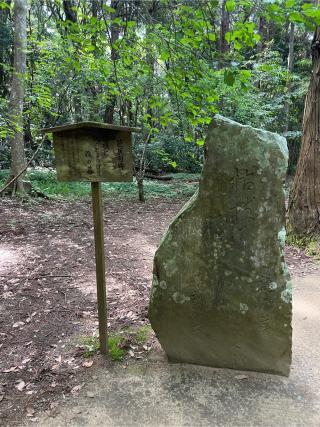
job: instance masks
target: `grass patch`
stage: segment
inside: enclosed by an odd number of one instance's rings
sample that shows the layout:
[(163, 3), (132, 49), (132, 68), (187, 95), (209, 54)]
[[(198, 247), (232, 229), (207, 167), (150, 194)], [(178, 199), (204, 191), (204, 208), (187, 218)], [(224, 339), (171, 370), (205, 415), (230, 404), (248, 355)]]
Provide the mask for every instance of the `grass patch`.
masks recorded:
[(80, 340), (79, 346), (84, 349), (83, 357), (88, 358), (94, 356), (99, 350), (100, 345), (99, 344), (99, 340), (97, 337), (91, 336), (93, 337), (85, 337)]
[(308, 244), (305, 251), (308, 256), (312, 256), (313, 257), (317, 260), (320, 261), (320, 242), (316, 240), (311, 240)]
[(151, 334), (152, 329), (151, 326), (147, 325), (143, 326), (139, 327), (141, 328), (135, 329), (130, 329), (128, 332), (131, 336), (136, 342), (137, 344), (141, 345), (145, 344), (148, 340)]
[(178, 173), (169, 173), (164, 175), (167, 177), (171, 177), (172, 180), (187, 181), (199, 181), (201, 174), (199, 173), (186, 173), (180, 172)]
[(300, 249), (305, 249), (310, 239), (306, 237), (302, 236), (299, 236), (291, 232), (287, 232), (286, 239), (286, 244), (296, 247)]
[[(52, 198), (75, 199), (89, 197), (91, 193), (90, 182), (61, 182), (57, 181), (55, 170), (40, 168), (38, 169), (29, 169), (25, 179), (30, 180), (34, 189)], [(165, 198), (190, 197), (194, 194), (198, 186), (195, 176), (197, 174), (178, 174), (180, 178), (178, 176), (170, 181), (165, 182), (149, 179), (145, 180), (144, 185), (146, 198), (158, 197)], [(137, 184), (134, 179), (134, 182), (117, 183), (102, 183), (102, 191), (107, 198), (138, 198)], [(4, 184), (9, 172), (7, 171), (0, 171), (0, 188)]]
[[(125, 349), (121, 348), (121, 344), (125, 342), (124, 336), (117, 334), (113, 334), (108, 337), (108, 341), (109, 353), (112, 360), (117, 361), (121, 361), (125, 357), (126, 353)], [(98, 337), (93, 336), (91, 337), (84, 337), (80, 342), (80, 347), (84, 349), (83, 357), (87, 358), (92, 357), (99, 351), (100, 345)]]
[(121, 344), (124, 344), (124, 337), (120, 335), (113, 335), (115, 336), (110, 336), (108, 339), (109, 353), (112, 360), (116, 361), (120, 361), (124, 358), (126, 354), (126, 350), (120, 347)]
[[(109, 352), (111, 359), (115, 361), (119, 361), (123, 360), (131, 343), (141, 346), (145, 344), (148, 340), (151, 334), (152, 329), (150, 325), (146, 325), (140, 327), (136, 329), (130, 329), (121, 331), (117, 333), (110, 334), (108, 338), (108, 342)], [(88, 358), (94, 356), (99, 351), (100, 345), (98, 337), (94, 336), (84, 337), (80, 340), (79, 345), (84, 350), (83, 357)]]
[(286, 243), (291, 246), (296, 247), (300, 249), (305, 251), (305, 254), (314, 258), (319, 261), (320, 261), (320, 239), (313, 236), (300, 236), (295, 234), (291, 231), (290, 230), (287, 234), (286, 239)]

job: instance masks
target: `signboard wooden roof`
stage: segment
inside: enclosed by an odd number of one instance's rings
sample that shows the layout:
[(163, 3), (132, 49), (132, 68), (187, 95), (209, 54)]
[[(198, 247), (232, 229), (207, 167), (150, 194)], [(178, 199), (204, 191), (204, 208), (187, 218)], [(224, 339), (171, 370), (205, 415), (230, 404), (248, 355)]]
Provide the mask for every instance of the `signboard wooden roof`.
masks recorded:
[(89, 129), (96, 128), (101, 129), (118, 131), (135, 132), (140, 132), (142, 128), (135, 127), (131, 127), (115, 125), (89, 121), (84, 122), (80, 122), (71, 124), (67, 124), (49, 128), (42, 129), (42, 132), (47, 133), (54, 133), (72, 130), (79, 129)]

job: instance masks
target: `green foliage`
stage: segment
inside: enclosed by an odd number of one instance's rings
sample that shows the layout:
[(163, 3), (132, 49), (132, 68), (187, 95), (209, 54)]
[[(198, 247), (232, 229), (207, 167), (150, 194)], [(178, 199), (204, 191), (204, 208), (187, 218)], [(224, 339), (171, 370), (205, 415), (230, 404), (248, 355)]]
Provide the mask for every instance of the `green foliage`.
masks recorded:
[(291, 246), (304, 250), (305, 254), (313, 258), (318, 261), (320, 260), (320, 241), (319, 237), (311, 236), (300, 236), (295, 234), (289, 229), (287, 233), (286, 239), (286, 243)]
[[(156, 24), (145, 11), (143, 5), (136, 5), (139, 21), (126, 16), (125, 8), (114, 11), (106, 6), (100, 10), (98, 18), (91, 15), (91, 11), (86, 2), (80, 1), (75, 10), (77, 17), (77, 22), (63, 20), (62, 4), (58, 2), (52, 10), (54, 19), (50, 19), (45, 27), (42, 22), (46, 12), (38, 1), (32, 2), (31, 17), (33, 30), (29, 34), (29, 67), (25, 115), (31, 125), (30, 132), (34, 136), (39, 127), (60, 122), (83, 120), (102, 120), (107, 105), (115, 103), (114, 121), (128, 124), (135, 113), (135, 125), (140, 125), (152, 134), (151, 155), (152, 161), (161, 163), (161, 169), (171, 170), (177, 167), (181, 169), (179, 156), (174, 156), (164, 147), (152, 148), (159, 143), (159, 135), (166, 135), (179, 143), (179, 147), (173, 151), (179, 152), (187, 136), (199, 146), (203, 145), (203, 131), (217, 110), (218, 95), (216, 82), (220, 72), (212, 62), (215, 56), (214, 44), (219, 36), (210, 14), (219, 10), (219, 2), (211, 0), (208, 4), (176, 4), (170, 1), (161, 3), (172, 12), (156, 20)], [(188, 157), (190, 163), (189, 170), (194, 171), (199, 160), (196, 150), (189, 146), (183, 150), (185, 157), (181, 162), (186, 165)], [(254, 43), (255, 31), (251, 24), (246, 24), (240, 29), (243, 46)], [(121, 36), (111, 43), (110, 33), (116, 26)], [(230, 70), (226, 73), (226, 84), (230, 84), (237, 74)], [(236, 2), (228, 2), (227, 6), (230, 13), (235, 10)]]
[[(117, 361), (122, 361), (126, 354), (126, 352), (124, 349), (120, 347), (124, 341), (124, 337), (120, 335), (114, 334), (108, 337), (109, 354), (112, 360)], [(100, 345), (98, 337), (93, 336), (89, 337), (85, 337), (81, 339), (79, 343), (80, 347), (84, 349), (84, 354), (83, 354), (85, 358), (89, 358), (95, 355), (99, 351)]]
[[(286, 66), (279, 52), (274, 49), (274, 44), (273, 42), (266, 45), (263, 52), (250, 58), (246, 63), (251, 69), (250, 73), (245, 72), (245, 74), (237, 78), (232, 86), (225, 85), (221, 78), (218, 84), (218, 89), (221, 96), (221, 100), (218, 106), (221, 113), (242, 123), (246, 123), (258, 128), (264, 128), (274, 132), (283, 133), (285, 123), (287, 119), (285, 112), (285, 103), (289, 101), (290, 107), (289, 128), (292, 129), (288, 135), (289, 143), (295, 151), (295, 147), (298, 147), (294, 159), (295, 163), (290, 166), (290, 170), (294, 170), (295, 165), (300, 144), (301, 130), (301, 121), (303, 113), (304, 103), (304, 93), (306, 92), (309, 76), (293, 74), (291, 77), (291, 90), (289, 100), (286, 95), (288, 75)], [(238, 74), (243, 70), (237, 70)]]
[(317, 260), (319, 261), (320, 259), (320, 243), (318, 240), (312, 239), (314, 240), (311, 240), (306, 248), (306, 254), (313, 257)]
[[(145, 325), (138, 328), (132, 328), (115, 333), (111, 333), (108, 338), (108, 342), (109, 352), (111, 359), (115, 361), (119, 361), (123, 360), (127, 353), (127, 349), (130, 343), (141, 346), (145, 344), (150, 337), (152, 330), (149, 325)], [(84, 351), (83, 355), (86, 359), (93, 356), (99, 351), (100, 345), (98, 337), (94, 336), (80, 338), (79, 345)]]
[[(28, 170), (26, 178), (30, 180), (35, 190), (45, 194), (51, 198), (74, 199), (90, 197), (91, 192), (90, 183), (84, 182), (57, 182), (55, 171), (43, 169), (39, 170)], [(197, 189), (198, 184), (194, 174), (182, 174), (183, 179), (179, 179), (180, 174), (177, 174), (177, 178), (170, 181), (145, 180), (145, 192), (148, 197), (174, 198), (183, 197), (191, 197)], [(106, 197), (111, 199), (115, 197), (122, 198), (135, 198), (137, 194), (137, 187), (135, 181), (131, 183), (103, 183), (102, 188), (103, 192)], [(3, 185), (8, 175), (8, 171), (0, 171), (0, 187)]]
[[(195, 143), (195, 142), (192, 138), (191, 141), (185, 141), (182, 135), (178, 134), (179, 130), (176, 126), (172, 126), (164, 133), (160, 133), (155, 136), (151, 145), (147, 153), (146, 160), (148, 169), (157, 172), (173, 172), (186, 171), (184, 172), (196, 173), (201, 171), (203, 160), (203, 149)], [(139, 164), (139, 160), (143, 149), (143, 141), (140, 142), (138, 138), (134, 147), (134, 152), (137, 165)]]
[[(75, 20), (67, 20), (63, 2), (42, 2), (35, 0), (30, 3), (27, 61), (28, 66), (24, 112), (27, 154), (32, 154), (39, 128), (61, 123), (84, 120), (104, 121), (111, 118), (115, 123), (142, 126), (143, 132), (136, 138), (135, 149), (136, 167), (139, 166), (147, 134), (151, 136), (146, 159), (147, 168), (157, 171), (200, 172), (203, 161), (203, 149), (205, 132), (214, 114), (218, 112), (245, 123), (279, 132), (283, 132), (284, 106), (290, 104), (289, 130), (295, 132), (300, 131), (303, 108), (303, 101), (310, 70), (310, 63), (305, 53), (309, 37), (307, 30), (312, 31), (320, 21), (320, 11), (313, 3), (294, 0), (274, 0), (257, 4), (256, 0), (229, 0), (224, 4), (229, 16), (228, 30), (224, 36), (229, 45), (228, 52), (219, 52), (221, 29), (217, 23), (221, 21), (221, 2), (214, 0), (203, 2), (176, 2), (169, 0), (160, 0), (153, 3), (155, 9), (148, 9), (145, 2), (116, 2), (113, 8), (103, 2), (97, 2), (97, 11), (93, 13), (92, 2), (79, 0), (74, 8)], [(7, 143), (15, 123), (8, 123), (9, 84), (12, 60), (12, 15), (8, 14), (4, 23), (0, 22), (0, 110), (0, 166), (8, 168), (10, 156)], [(290, 21), (295, 23), (295, 70), (291, 77), (287, 74), (288, 36), (288, 25)], [(42, 166), (52, 165), (52, 148), (49, 144), (39, 154), (36, 163)], [(87, 187), (61, 184), (60, 190), (64, 196), (76, 193), (80, 196), (87, 193)], [(55, 190), (48, 181), (47, 192), (54, 194)], [(7, 9), (7, 2), (0, 2), (3, 14)], [(259, 28), (258, 23), (261, 17), (267, 28)], [(289, 77), (292, 83), (290, 93), (287, 85)]]
[(34, 189), (51, 197), (70, 198), (68, 199), (79, 198), (90, 195), (90, 183), (80, 182), (63, 182), (57, 181), (56, 176), (56, 171), (49, 169), (50, 170), (43, 169), (29, 170), (26, 176), (32, 183)]
[(137, 344), (141, 345), (145, 344), (148, 340), (150, 336), (152, 331), (151, 326), (147, 325), (143, 326), (142, 326), (136, 329), (131, 329), (129, 332)]
[(231, 70), (225, 69), (224, 74), (224, 83), (228, 85), (229, 86), (233, 86), (235, 82), (235, 76), (233, 72)]
[(279, 24), (284, 24), (287, 19), (304, 28), (314, 31), (316, 26), (316, 25), (320, 25), (320, 10), (316, 2), (305, 1), (297, 0), (274, 0), (267, 3), (266, 11), (266, 15), (269, 20), (275, 22)]
[(84, 353), (83, 354), (85, 358), (88, 358), (94, 356), (99, 350), (100, 345), (98, 337), (92, 336), (88, 337), (85, 337), (79, 340), (79, 346), (84, 349)]
[(116, 361), (120, 361), (124, 358), (126, 354), (126, 350), (120, 347), (121, 344), (124, 343), (124, 337), (120, 335), (113, 335), (108, 338), (109, 353), (112, 360)]

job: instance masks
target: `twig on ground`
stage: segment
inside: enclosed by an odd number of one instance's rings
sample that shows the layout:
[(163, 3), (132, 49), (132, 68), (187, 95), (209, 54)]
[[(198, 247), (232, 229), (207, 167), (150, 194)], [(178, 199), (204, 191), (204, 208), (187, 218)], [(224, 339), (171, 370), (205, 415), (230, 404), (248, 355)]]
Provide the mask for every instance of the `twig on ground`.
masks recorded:
[(67, 302), (67, 300), (66, 293), (61, 290), (58, 291), (64, 295), (65, 305)]

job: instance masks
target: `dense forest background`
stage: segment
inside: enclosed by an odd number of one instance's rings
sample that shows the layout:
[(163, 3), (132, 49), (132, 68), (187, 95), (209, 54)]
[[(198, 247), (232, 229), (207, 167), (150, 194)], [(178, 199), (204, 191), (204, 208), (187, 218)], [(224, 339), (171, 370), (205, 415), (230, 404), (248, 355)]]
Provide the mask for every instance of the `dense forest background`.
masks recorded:
[[(24, 83), (23, 124), (11, 114), (10, 99), (14, 61), (14, 24), (13, 1), (5, 0), (0, 3), (0, 168), (10, 169), (10, 141), (17, 132), (22, 132), (26, 159), (31, 158), (41, 139), (39, 129), (68, 122), (88, 120), (142, 127), (142, 133), (135, 136), (136, 175), (138, 180), (147, 172), (200, 172), (203, 159), (203, 147), (206, 127), (217, 112), (240, 122), (283, 134), (287, 138), (290, 152), (289, 174), (294, 174), (299, 152), (305, 96), (310, 79), (311, 69), (311, 43), (316, 22), (320, 20), (315, 2), (251, 0), (211, 0), (201, 1), (151, 0), (145, 1), (123, 0), (33, 0), (21, 2), (26, 21), (26, 70), (20, 77)], [(53, 152), (50, 139), (45, 139), (31, 166), (53, 167)]]

